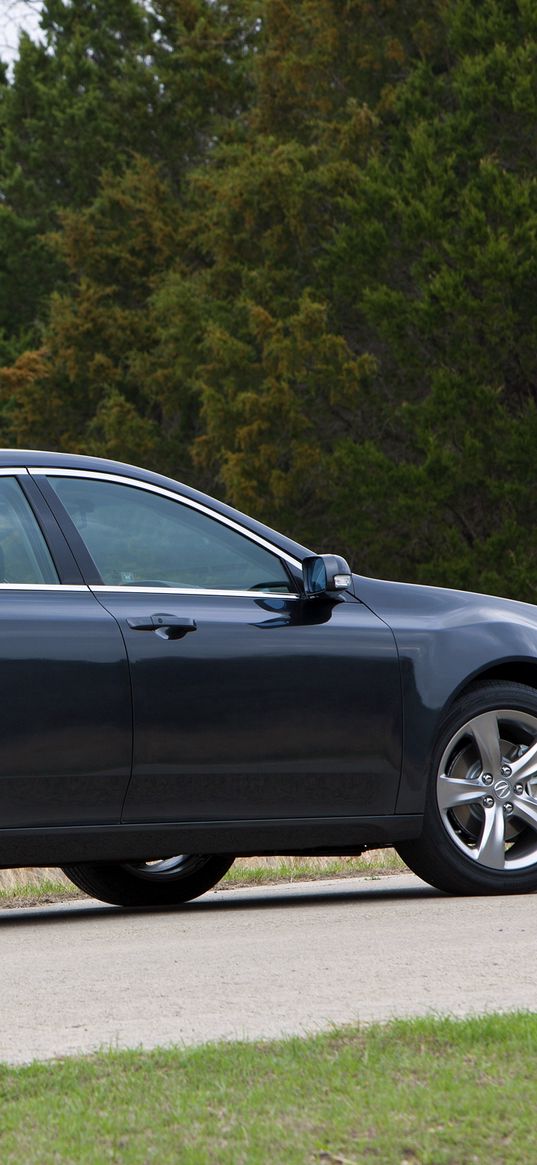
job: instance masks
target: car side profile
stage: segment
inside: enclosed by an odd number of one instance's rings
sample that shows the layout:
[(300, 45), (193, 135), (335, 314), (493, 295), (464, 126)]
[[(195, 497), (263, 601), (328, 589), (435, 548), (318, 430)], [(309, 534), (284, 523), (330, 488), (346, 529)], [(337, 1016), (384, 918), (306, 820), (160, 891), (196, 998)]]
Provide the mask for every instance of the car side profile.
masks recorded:
[(375, 580), (354, 574), (338, 555), (319, 555), (214, 499), (158, 474), (111, 461), (50, 452), (0, 451), (0, 867), (60, 866), (78, 887), (106, 901), (128, 906), (174, 905), (201, 894), (221, 878), (238, 854), (359, 854), (366, 848), (393, 845), (411, 869), (433, 885), (451, 893), (509, 893), (537, 889), (537, 608), (527, 604), (453, 590)]

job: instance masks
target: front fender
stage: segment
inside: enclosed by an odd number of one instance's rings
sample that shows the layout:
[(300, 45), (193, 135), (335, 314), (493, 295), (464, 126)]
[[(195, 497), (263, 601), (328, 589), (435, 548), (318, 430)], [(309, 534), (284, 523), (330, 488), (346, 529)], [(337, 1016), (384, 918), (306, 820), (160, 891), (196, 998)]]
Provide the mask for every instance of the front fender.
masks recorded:
[(515, 678), (517, 665), (526, 673), (528, 666), (534, 666), (537, 674), (537, 608), (530, 605), (478, 594), (358, 578), (355, 584), (357, 595), (390, 626), (394, 634), (400, 658), (403, 707), (403, 762), (396, 812), (405, 814), (422, 812), (431, 759), (442, 723), (450, 707), (467, 685), (497, 668), (509, 666)]

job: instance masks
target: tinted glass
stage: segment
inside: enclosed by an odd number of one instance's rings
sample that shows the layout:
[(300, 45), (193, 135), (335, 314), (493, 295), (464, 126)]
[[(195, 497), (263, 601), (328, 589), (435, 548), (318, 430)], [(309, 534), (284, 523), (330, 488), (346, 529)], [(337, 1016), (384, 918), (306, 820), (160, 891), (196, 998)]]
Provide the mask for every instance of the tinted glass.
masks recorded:
[(38, 584), (56, 584), (59, 580), (47, 547), (34, 515), (15, 477), (0, 476), (0, 582)]
[(67, 477), (49, 478), (84, 541), (105, 584), (241, 590), (264, 590), (288, 592), (293, 590), (285, 568), (277, 556), (216, 520), (186, 505), (139, 488), (97, 480)]

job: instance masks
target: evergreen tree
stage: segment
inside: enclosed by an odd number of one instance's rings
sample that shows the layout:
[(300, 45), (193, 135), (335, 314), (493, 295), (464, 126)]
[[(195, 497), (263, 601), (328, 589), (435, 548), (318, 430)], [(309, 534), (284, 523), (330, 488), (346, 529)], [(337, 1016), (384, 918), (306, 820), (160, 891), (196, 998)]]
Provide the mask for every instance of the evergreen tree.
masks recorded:
[(532, 0), (294, 0), (157, 0), (147, 7), (132, 0), (45, 0), (43, 49), (24, 38), (13, 83), (0, 87), (4, 197), (0, 205), (0, 246), (6, 278), (0, 288), (7, 354), (22, 353), (1, 375), (4, 441), (83, 449), (142, 461), (197, 482), (320, 549), (342, 550), (363, 571), (535, 597), (537, 574), (532, 451), (536, 428), (537, 186), (534, 174), (534, 129), (537, 110), (537, 14)]
[[(245, 20), (239, 0), (218, 7), (207, 0), (187, 0), (179, 4), (160, 0), (147, 9), (131, 0), (110, 5), (102, 0), (46, 0), (42, 20), (47, 42), (41, 47), (24, 38), (14, 80), (5, 102), (6, 143), (3, 169), (12, 176), (6, 182), (4, 260), (8, 285), (6, 332), (24, 328), (21, 359), (4, 372), (4, 439), (7, 443), (36, 444), (40, 437), (59, 448), (87, 448), (148, 461), (157, 431), (165, 433), (164, 444), (174, 444), (174, 464), (185, 459), (178, 449), (191, 413), (187, 386), (178, 386), (179, 400), (148, 359), (153, 346), (159, 347), (161, 327), (150, 300), (165, 267), (178, 264), (188, 173), (211, 153), (229, 121), (240, 117), (248, 87), (244, 62), (255, 23)], [(30, 357), (25, 350), (31, 325), (41, 348)], [(14, 247), (16, 225), (27, 232)]]
[[(262, 4), (259, 47), (252, 64), (255, 88), (249, 120), (244, 131), (222, 143), (207, 173), (192, 176), (192, 263), (205, 264), (203, 281), (196, 277), (196, 292), (204, 294), (206, 326), (193, 357), (192, 378), (200, 393), (204, 431), (194, 447), (194, 458), (236, 504), (249, 506), (263, 519), (286, 525), (296, 536), (319, 545), (334, 544), (334, 521), (327, 522), (324, 462), (341, 440), (377, 431), (378, 421), (371, 407), (371, 383), (375, 360), (370, 351), (371, 328), (347, 324), (347, 315), (333, 311), (333, 272), (330, 266), (336, 228), (348, 220), (354, 194), (362, 185), (368, 161), (381, 147), (386, 125), (391, 123), (394, 94), (435, 34), (428, 4), (398, 5), (351, 2), (340, 5), (306, 0), (290, 5), (278, 1)], [(170, 314), (177, 282), (173, 277), (161, 292)]]
[(0, 88), (0, 123), (3, 135), (0, 169), (2, 200), (0, 223), (0, 284), (10, 289), (0, 304), (0, 334), (20, 335), (23, 347), (32, 331), (38, 340), (50, 294), (67, 280), (67, 274), (47, 236), (58, 225), (58, 211), (66, 207), (73, 212), (89, 205), (97, 195), (102, 172), (122, 174), (137, 153), (159, 167), (178, 195), (190, 168), (213, 146), (219, 118), (239, 114), (243, 103), (243, 57), (250, 27), (242, 18), (242, 6), (235, 0), (225, 6), (213, 6), (209, 0), (159, 0), (149, 8), (138, 0), (44, 0), (41, 21), (44, 42), (35, 44), (26, 34), (22, 36), (12, 84)]
[[(360, 545), (363, 571), (535, 598), (537, 559), (532, 451), (537, 377), (537, 187), (532, 146), (537, 108), (537, 15), (533, 4), (459, 1), (445, 10), (444, 60), (419, 61), (397, 94), (387, 146), (369, 165), (363, 186), (349, 204), (349, 221), (337, 232), (329, 265), (335, 274), (331, 299), (337, 313), (365, 321), (378, 362), (377, 393), (382, 421), (381, 440), (344, 443), (334, 452), (332, 514), (338, 515), (346, 543)], [(364, 220), (375, 204), (384, 207), (376, 251), (372, 252)]]
[(61, 281), (65, 271), (48, 244), (46, 234), (56, 225), (58, 208), (83, 206), (95, 196), (103, 166), (122, 167), (140, 142), (147, 143), (150, 133), (148, 110), (157, 87), (146, 62), (150, 43), (145, 12), (134, 0), (47, 0), (42, 12), (43, 43), (34, 43), (26, 33), (21, 36), (13, 83), (3, 89), (1, 114), (3, 145), (0, 168), (2, 207), (0, 246), (0, 283), (10, 288), (0, 325), (7, 335), (38, 336), (49, 294)]

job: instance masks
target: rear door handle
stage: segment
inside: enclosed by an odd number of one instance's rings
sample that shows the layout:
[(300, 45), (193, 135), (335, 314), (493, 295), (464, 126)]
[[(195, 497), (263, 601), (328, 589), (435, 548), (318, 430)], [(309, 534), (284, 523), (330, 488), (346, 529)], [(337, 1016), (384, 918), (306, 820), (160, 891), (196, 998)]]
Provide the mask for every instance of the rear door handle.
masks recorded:
[(126, 622), (131, 629), (139, 631), (169, 632), (163, 637), (170, 638), (178, 638), (189, 632), (197, 631), (197, 625), (194, 619), (173, 614), (159, 613), (149, 616), (128, 617)]

